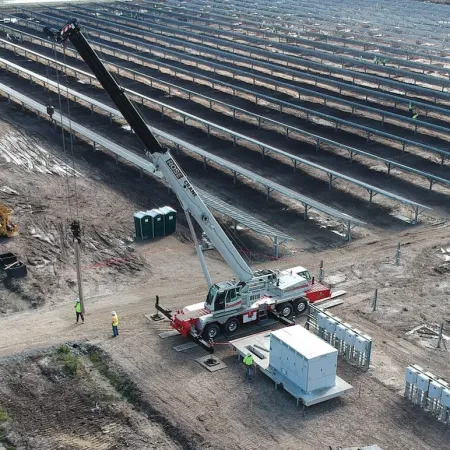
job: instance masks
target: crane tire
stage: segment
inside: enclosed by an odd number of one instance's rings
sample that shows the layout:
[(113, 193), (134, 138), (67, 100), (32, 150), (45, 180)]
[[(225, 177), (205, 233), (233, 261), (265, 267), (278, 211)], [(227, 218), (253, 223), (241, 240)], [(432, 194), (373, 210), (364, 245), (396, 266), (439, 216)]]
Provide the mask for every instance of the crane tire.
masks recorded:
[(294, 308), (291, 302), (283, 302), (277, 306), (277, 310), (282, 316), (286, 318), (290, 318), (293, 314)]
[(308, 305), (307, 301), (302, 299), (299, 299), (294, 302), (294, 313), (297, 315), (301, 315), (305, 313), (307, 311)]
[(203, 338), (208, 341), (211, 339), (213, 340), (216, 339), (220, 332), (220, 328), (218, 324), (216, 323), (207, 324), (202, 334)]
[(230, 318), (225, 324), (225, 330), (226, 334), (232, 334), (236, 332), (239, 328), (240, 324), (239, 320), (236, 318)]

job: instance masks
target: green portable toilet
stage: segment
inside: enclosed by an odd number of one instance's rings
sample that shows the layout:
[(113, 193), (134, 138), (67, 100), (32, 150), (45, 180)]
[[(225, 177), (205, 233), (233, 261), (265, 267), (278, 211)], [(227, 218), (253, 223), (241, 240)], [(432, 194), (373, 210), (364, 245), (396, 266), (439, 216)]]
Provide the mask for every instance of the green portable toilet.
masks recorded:
[(136, 234), (136, 238), (140, 240), (153, 239), (153, 221), (151, 216), (146, 212), (141, 211), (134, 214), (135, 230)]
[(165, 206), (160, 208), (160, 210), (162, 213), (164, 217), (164, 221), (165, 235), (173, 234), (176, 230), (176, 214), (177, 214), (176, 210), (168, 206)]
[(164, 216), (162, 212), (158, 209), (151, 209), (153, 210), (147, 212), (148, 215), (152, 217), (153, 225), (153, 237), (155, 238), (164, 236)]

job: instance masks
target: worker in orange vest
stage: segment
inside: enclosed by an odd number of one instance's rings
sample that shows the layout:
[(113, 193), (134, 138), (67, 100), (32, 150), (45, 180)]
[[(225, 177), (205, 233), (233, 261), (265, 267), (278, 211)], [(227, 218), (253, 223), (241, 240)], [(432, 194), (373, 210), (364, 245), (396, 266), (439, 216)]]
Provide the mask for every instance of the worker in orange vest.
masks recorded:
[(113, 337), (115, 337), (119, 335), (118, 330), (119, 320), (116, 312), (114, 311), (112, 311), (112, 323)]

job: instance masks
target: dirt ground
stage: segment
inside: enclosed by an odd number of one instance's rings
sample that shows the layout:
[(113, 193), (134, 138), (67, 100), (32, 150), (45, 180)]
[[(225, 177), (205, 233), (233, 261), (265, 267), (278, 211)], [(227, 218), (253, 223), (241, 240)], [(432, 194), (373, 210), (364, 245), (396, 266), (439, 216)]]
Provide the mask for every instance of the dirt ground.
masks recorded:
[(112, 372), (104, 361), (99, 361), (101, 353), (93, 348), (86, 349), (75, 344), (76, 349), (65, 345), (51, 351), (10, 361), (0, 367), (2, 382), (0, 387), (1, 399), (0, 441), (6, 442), (7, 448), (34, 448), (54, 450), (60, 450), (84, 448), (107, 449), (123, 448), (144, 449), (179, 449), (183, 447), (176, 441), (183, 441), (182, 435), (174, 430), (166, 430), (154, 414), (150, 420), (148, 414), (137, 410), (126, 398), (138, 402), (138, 393), (131, 382), (122, 378), (123, 374)]
[[(153, 449), (226, 450), (326, 450), (343, 446), (378, 444), (384, 450), (450, 450), (450, 430), (402, 398), (405, 366), (415, 363), (450, 381), (449, 344), (437, 350), (435, 337), (409, 331), (424, 324), (436, 330), (442, 322), (450, 340), (450, 220), (447, 187), (430, 192), (412, 176), (394, 172), (392, 178), (377, 175), (377, 181), (410, 194), (434, 207), (416, 227), (396, 219), (395, 214), (407, 214), (404, 208), (380, 198), (370, 209), (358, 190), (342, 185), (330, 194), (325, 182), (305, 172), (293, 176), (292, 168), (272, 157), (262, 162), (259, 154), (239, 145), (235, 147), (219, 138), (208, 138), (195, 127), (181, 128), (174, 119), (160, 119), (155, 111), (146, 111), (147, 120), (188, 140), (299, 191), (304, 191), (367, 220), (368, 226), (355, 230), (353, 242), (343, 242), (335, 222), (313, 215), (314, 220), (303, 221), (300, 205), (275, 196), (268, 204), (263, 191), (242, 181), (231, 189), (230, 176), (211, 166), (206, 172), (200, 162), (181, 154), (179, 162), (196, 184), (298, 239), (282, 246), (279, 261), (270, 259), (270, 241), (246, 231), (233, 235), (226, 220), (221, 221), (238, 247), (249, 252), (252, 267), (282, 269), (302, 264), (316, 275), (321, 259), (325, 262), (326, 280), (336, 289), (346, 289), (344, 303), (331, 311), (374, 338), (372, 365), (366, 374), (339, 360), (338, 375), (355, 387), (351, 393), (303, 411), (286, 392), (274, 389), (271, 381), (259, 372), (252, 383), (245, 383), (243, 368), (225, 341), (216, 344), (216, 354), (228, 367), (211, 374), (194, 361), (205, 353), (199, 348), (177, 353), (172, 347), (186, 342), (180, 336), (162, 339), (157, 334), (170, 329), (168, 321), (154, 322), (144, 316), (153, 313), (156, 294), (165, 306), (175, 309), (204, 300), (207, 289), (182, 213), (178, 215), (178, 233), (153, 242), (135, 243), (132, 215), (139, 210), (168, 205), (180, 210), (178, 202), (158, 180), (140, 176), (137, 171), (77, 140), (71, 153), (68, 134), (64, 138), (51, 124), (0, 100), (0, 201), (11, 207), (20, 232), (17, 237), (0, 241), (0, 253), (14, 251), (28, 266), (28, 278), (13, 282), (0, 273), (0, 444), (9, 450)], [(71, 103), (74, 119), (136, 151), (139, 147), (138, 141), (117, 122), (112, 124), (103, 116)], [(77, 216), (83, 227), (82, 263), (87, 323), (76, 325), (73, 303), (77, 293), (73, 243), (68, 225)], [(44, 103), (49, 97), (41, 87), (3, 72), (0, 80)], [(221, 281), (233, 275), (215, 252), (205, 253), (213, 281)], [(218, 111), (208, 113), (205, 109), (175, 97), (163, 100), (196, 113), (208, 115), (228, 126), (229, 121)], [(345, 160), (330, 152), (317, 153), (306, 145), (301, 151), (321, 162), (345, 166)], [(264, 130), (264, 138), (294, 153), (297, 141), (287, 143), (272, 131)], [(376, 166), (365, 161), (351, 165), (353, 173), (372, 178)], [(110, 311), (119, 312), (121, 333), (117, 339), (110, 338)], [(76, 87), (104, 102), (104, 95), (77, 82)], [(372, 312), (370, 303), (376, 288), (379, 296), (379, 310)], [(165, 96), (164, 92), (141, 86), (146, 95)], [(397, 242), (401, 243), (401, 265), (394, 265)], [(413, 152), (410, 160), (421, 164), (421, 157)], [(73, 344), (68, 351), (57, 349), (66, 342)], [(243, 121), (236, 125), (241, 130), (251, 127)], [(448, 164), (442, 168), (442, 177), (448, 174)], [(231, 96), (221, 93), (219, 98), (229, 101)], [(2, 56), (13, 57), (2, 49)]]
[[(86, 245), (83, 254), (85, 289), (88, 296), (86, 325), (75, 325), (73, 307), (75, 287), (65, 281), (53, 287), (46, 281), (49, 269), (29, 264), (30, 278), (19, 285), (25, 288), (33, 279), (45, 288), (45, 305), (12, 315), (11, 310), (27, 307), (17, 302), (20, 293), (2, 289), (2, 335), (8, 336), (0, 342), (1, 368), (4, 374), (22, 373), (27, 381), (18, 393), (21, 402), (0, 401), (8, 415), (7, 428), (18, 449), (29, 430), (23, 411), (28, 402), (36, 402), (35, 394), (29, 391), (30, 385), (41, 385), (40, 414), (55, 426), (49, 430), (42, 430), (36, 425), (28, 444), (33, 448), (86, 448), (126, 448), (126, 444), (103, 434), (101, 427), (121, 424), (117, 436), (135, 435), (135, 429), (115, 415), (115, 411), (93, 420), (93, 428), (82, 429), (59, 414), (54, 419), (52, 397), (74, 383), (69, 380), (54, 386), (43, 376), (38, 364), (47, 357), (44, 349), (68, 341), (90, 341), (105, 350), (116, 367), (121, 368), (138, 387), (143, 400), (183, 434), (185, 441), (172, 443), (167, 435), (160, 437), (166, 448), (262, 449), (320, 449), (329, 446), (378, 443), (382, 448), (398, 450), (406, 448), (428, 449), (449, 448), (447, 429), (401, 399), (404, 366), (415, 362), (448, 379), (447, 351), (431, 348), (433, 343), (405, 336), (405, 332), (422, 323), (431, 324), (450, 319), (448, 276), (445, 272), (445, 251), (450, 245), (447, 222), (410, 228), (401, 232), (379, 231), (377, 235), (359, 239), (348, 245), (322, 251), (302, 251), (263, 266), (284, 267), (300, 264), (313, 268), (323, 258), (328, 278), (342, 280), (334, 287), (348, 290), (345, 303), (334, 312), (371, 335), (375, 342), (373, 365), (369, 373), (363, 374), (340, 361), (339, 374), (356, 388), (346, 397), (307, 409), (305, 417), (288, 394), (274, 390), (269, 380), (258, 373), (253, 384), (244, 384), (243, 370), (228, 346), (218, 346), (217, 354), (229, 367), (214, 374), (208, 373), (193, 360), (203, 352), (196, 349), (183, 353), (173, 351), (172, 346), (183, 342), (182, 338), (160, 339), (157, 333), (168, 330), (168, 324), (148, 321), (143, 315), (153, 312), (154, 297), (158, 294), (166, 306), (178, 307), (197, 302), (206, 296), (206, 287), (192, 245), (174, 236), (156, 242), (136, 245), (128, 243), (127, 254), (118, 244), (98, 245), (95, 230), (106, 230), (107, 236), (133, 236), (129, 218), (135, 209), (168, 200), (167, 191), (155, 182), (141, 179), (130, 169), (117, 165), (100, 154), (95, 156), (80, 146), (83, 156), (76, 164), (79, 211), (85, 225), (85, 241), (94, 240), (95, 248)], [(64, 175), (39, 173), (3, 160), (2, 185), (17, 191), (18, 195), (2, 192), (3, 199), (12, 202), (22, 231), (17, 238), (2, 242), (2, 247), (28, 256), (34, 247), (37, 257), (43, 254), (50, 262), (42, 261), (64, 279), (74, 277), (70, 239), (65, 231), (66, 259), (58, 260), (58, 245), (43, 241), (30, 228), (34, 224), (65, 223), (69, 213), (43, 198), (64, 199), (67, 182)], [(45, 139), (39, 132), (43, 128), (36, 119), (3, 104), (3, 131), (6, 136), (16, 136), (14, 150), (42, 147), (50, 152), (47, 159), (64, 168), (59, 135)], [(212, 252), (207, 257), (214, 280), (225, 279), (232, 274)], [(120, 339), (110, 340), (109, 317), (112, 308), (120, 312)], [(69, 404), (81, 416), (97, 405), (82, 396)], [(370, 312), (370, 299), (375, 288), (379, 288), (380, 308), (375, 314)], [(401, 267), (393, 265), (396, 243), (403, 242)], [(16, 360), (16, 354), (34, 352), (35, 359)], [(96, 388), (90, 380), (79, 379), (75, 382), (90, 389)], [(112, 266), (103, 261), (120, 256), (124, 261)], [(2, 383), (2, 391), (11, 400), (11, 385)], [(34, 213), (25, 214), (20, 204), (30, 204)], [(156, 425), (139, 416), (139, 421), (153, 429)], [(94, 441), (85, 442), (86, 429)], [(363, 409), (365, 420), (355, 421)], [(134, 256), (132, 266), (126, 257), (130, 254)], [(115, 217), (114, 225), (103, 218)], [(137, 427), (137, 436), (143, 436), (141, 427)], [(142, 443), (142, 448), (152, 448), (150, 443)], [(27, 123), (26, 133), (18, 124)], [(142, 406), (135, 414), (146, 413)], [(133, 270), (137, 260), (141, 270)], [(35, 206), (45, 204), (44, 212)]]
[[(227, 364), (228, 368), (213, 374), (206, 371), (193, 360), (203, 354), (199, 348), (178, 354), (171, 347), (184, 342), (180, 336), (161, 340), (157, 333), (168, 330), (168, 323), (148, 321), (143, 315), (153, 312), (154, 295), (160, 295), (163, 303), (173, 308), (195, 302), (205, 295), (206, 287), (191, 247), (172, 237), (139, 248), (138, 253), (145, 254), (151, 248), (152, 253), (149, 261), (154, 269), (145, 281), (114, 294), (87, 299), (86, 325), (75, 325), (71, 300), (19, 314), (12, 314), (2, 318), (2, 331), (8, 338), (0, 343), (0, 354), (6, 363), (16, 353), (35, 351), (70, 340), (89, 341), (102, 347), (139, 388), (144, 400), (189, 437), (183, 448), (246, 449), (319, 449), (331, 446), (365, 443), (377, 443), (383, 448), (398, 450), (408, 448), (423, 449), (450, 448), (448, 429), (402, 399), (404, 366), (417, 363), (446, 378), (450, 377), (447, 352), (421, 346), (415, 339), (407, 339), (404, 332), (417, 324), (439, 322), (442, 318), (449, 319), (447, 276), (439, 274), (432, 269), (443, 264), (439, 254), (441, 245), (450, 245), (447, 225), (433, 228), (417, 228), (400, 236), (404, 242), (412, 242), (405, 247), (402, 266), (394, 267), (392, 253), (399, 236), (384, 236), (375, 242), (355, 242), (343, 249), (298, 255), (294, 261), (284, 260), (268, 264), (274, 267), (311, 263), (311, 258), (325, 259), (328, 277), (340, 275), (338, 287), (348, 289), (344, 304), (333, 311), (373, 337), (375, 344), (372, 369), (363, 374), (340, 361), (339, 374), (356, 388), (345, 397), (309, 408), (305, 416), (288, 394), (274, 389), (270, 381), (259, 373), (252, 384), (245, 384), (243, 370), (232, 351), (226, 346), (218, 346), (217, 355)], [(109, 314), (111, 309), (118, 310), (121, 322), (119, 339), (109, 338)], [(219, 260), (208, 260), (215, 280), (231, 275)], [(380, 306), (378, 312), (370, 313), (370, 300), (374, 286), (384, 285), (380, 290)], [(180, 273), (190, 284), (180, 290)]]

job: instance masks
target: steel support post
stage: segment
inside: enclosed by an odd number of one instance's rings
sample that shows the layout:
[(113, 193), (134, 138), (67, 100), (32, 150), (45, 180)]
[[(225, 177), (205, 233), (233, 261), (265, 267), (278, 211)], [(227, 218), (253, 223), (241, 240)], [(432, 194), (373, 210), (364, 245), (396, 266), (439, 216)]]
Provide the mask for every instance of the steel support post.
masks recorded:
[(443, 335), (444, 322), (441, 322), (439, 333), (437, 345), (437, 348), (440, 348), (441, 346)]
[(375, 289), (375, 290), (372, 302), (372, 310), (373, 312), (377, 310), (378, 294), (378, 289)]
[(319, 282), (323, 282), (324, 278), (324, 267), (323, 269), (324, 262), (322, 259), (320, 263), (319, 274)]
[(395, 263), (397, 266), (400, 265), (401, 253), (401, 243), (399, 242), (397, 246), (396, 255), (396, 261)]

